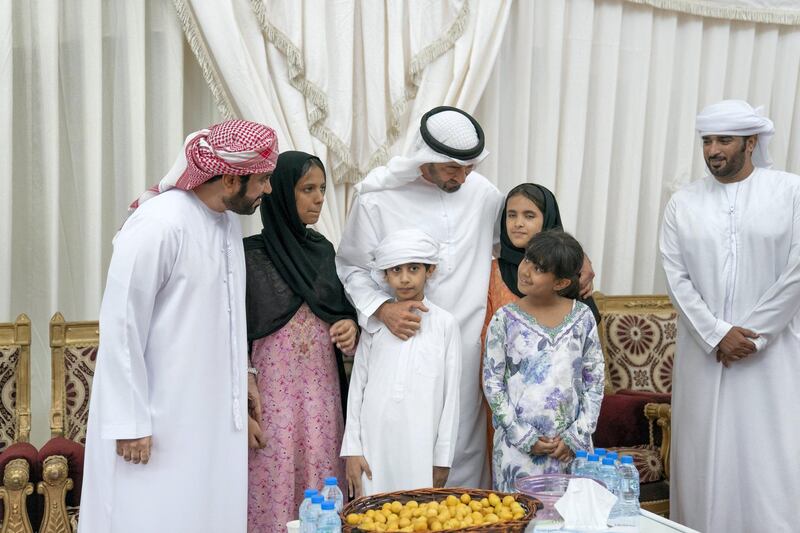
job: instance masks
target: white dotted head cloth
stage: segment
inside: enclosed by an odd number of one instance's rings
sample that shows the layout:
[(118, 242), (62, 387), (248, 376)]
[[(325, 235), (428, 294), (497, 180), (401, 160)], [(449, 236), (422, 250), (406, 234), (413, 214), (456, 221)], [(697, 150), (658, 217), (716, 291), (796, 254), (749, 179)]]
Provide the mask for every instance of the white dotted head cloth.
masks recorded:
[(477, 133), (470, 120), (464, 115), (458, 112), (448, 110), (434, 114), (427, 119), (426, 125), (429, 132), (435, 139), (451, 148), (459, 150), (467, 150), (476, 147), (479, 141)]

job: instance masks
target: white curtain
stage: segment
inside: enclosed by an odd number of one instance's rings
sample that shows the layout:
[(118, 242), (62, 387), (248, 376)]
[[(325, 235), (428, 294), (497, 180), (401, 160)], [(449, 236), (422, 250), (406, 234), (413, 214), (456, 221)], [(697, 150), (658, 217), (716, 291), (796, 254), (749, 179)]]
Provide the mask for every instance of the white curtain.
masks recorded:
[(68, 320), (96, 320), (111, 249), (111, 238), (124, 219), (127, 205), (147, 186), (157, 181), (173, 162), (186, 131), (197, 129), (218, 119), (214, 103), (190, 50), (184, 50), (184, 36), (171, 4), (158, 0), (1, 0), (0, 9), (0, 237), (0, 320), (9, 321), (24, 311), (33, 323), (32, 370), (33, 441), (41, 445), (49, 436), (48, 418), (50, 379), (48, 320), (59, 309)]
[[(511, 2), (507, 0), (478, 1), (474, 0), (356, 1), (329, 2), (325, 0), (174, 0), (176, 10), (224, 115), (264, 122), (278, 130), (280, 150), (296, 149), (314, 153), (323, 160), (336, 186), (330, 187), (318, 229), (337, 245), (345, 219), (350, 189), (344, 184), (357, 181), (368, 171), (402, 150), (407, 132), (425, 111), (437, 105), (448, 104), (474, 108), (482, 93), (501, 42)], [(254, 218), (245, 222), (245, 232), (259, 231), (261, 222)]]
[[(480, 169), (504, 190), (527, 179), (551, 186), (558, 196), (565, 224), (583, 241), (598, 270), (598, 287), (612, 293), (664, 291), (655, 242), (663, 204), (676, 187), (704, 174), (700, 146), (693, 130), (694, 115), (704, 104), (732, 96), (765, 105), (778, 130), (771, 147), (777, 167), (800, 173), (800, 27), (708, 19), (619, 0), (523, 0), (515, 2), (470, 1), (469, 17), (454, 45), (420, 70), (415, 97), (408, 101), (391, 153), (400, 151), (421, 112), (444, 102), (474, 110), (484, 126), (491, 155)], [(124, 217), (128, 203), (169, 168), (186, 133), (222, 119), (226, 108), (244, 116), (259, 113), (281, 133), (282, 149), (296, 147), (323, 155), (331, 168), (338, 164), (326, 145), (308, 130), (309, 100), (290, 82), (290, 60), (266, 35), (254, 4), (246, 0), (217, 0), (207, 4), (231, 7), (229, 18), (218, 21), (231, 30), (210, 44), (226, 47), (241, 70), (236, 71), (237, 97), (228, 100), (219, 86), (214, 99), (206, 83), (221, 66), (210, 60), (199, 67), (195, 57), (204, 39), (194, 40), (194, 52), (184, 44), (184, 26), (191, 22), (176, 16), (175, 5), (162, 0), (0, 0), (0, 320), (7, 322), (23, 311), (33, 319), (33, 440), (40, 445), (48, 437), (49, 379), (48, 320), (59, 309), (69, 319), (96, 320), (113, 236)], [(391, 135), (385, 113), (377, 130), (365, 129), (366, 116), (354, 115), (350, 136), (370, 131), (369, 139), (353, 145), (352, 159), (365, 171), (373, 154)], [(331, 187), (322, 230), (335, 241), (345, 216), (346, 185)], [(464, 4), (436, 2), (435, 19), (448, 29)], [(374, 79), (353, 77), (353, 94), (365, 100)], [(306, 76), (316, 71), (304, 38), (294, 43), (302, 50)], [(360, 2), (380, 10), (405, 9), (406, 2)], [(354, 44), (353, 57), (383, 49), (371, 42)], [(296, 38), (293, 19), (275, 19), (281, 31)], [(341, 125), (335, 98), (327, 104), (331, 123)], [(353, 11), (352, 26), (371, 24), (364, 11)], [(341, 9), (326, 2), (312, 4), (317, 9)], [(404, 41), (403, 62), (414, 55)], [(259, 228), (257, 217), (249, 217), (250, 231)], [(273, 11), (279, 3), (256, 0)], [(303, 32), (317, 44), (323, 37)], [(313, 83), (329, 90), (323, 77)], [(335, 33), (323, 41), (339, 43)]]
[(596, 288), (612, 294), (664, 292), (665, 286), (657, 250), (657, 238), (663, 206), (676, 188), (705, 174), (700, 145), (694, 130), (695, 113), (705, 105), (726, 98), (744, 99), (755, 105), (764, 105), (777, 130), (770, 148), (776, 167), (800, 174), (800, 26), (759, 24), (699, 17), (619, 0), (546, 0), (515, 3), (498, 59), (476, 114), (485, 129), (490, 155), (480, 169), (504, 191), (523, 181), (535, 181), (552, 189), (558, 198), (564, 224), (584, 245), (597, 273)]

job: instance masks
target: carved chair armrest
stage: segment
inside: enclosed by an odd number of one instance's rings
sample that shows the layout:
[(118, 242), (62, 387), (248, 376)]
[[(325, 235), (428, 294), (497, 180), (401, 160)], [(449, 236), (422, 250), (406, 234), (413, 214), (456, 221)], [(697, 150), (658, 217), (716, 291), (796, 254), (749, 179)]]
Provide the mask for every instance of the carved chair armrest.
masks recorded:
[(655, 446), (654, 438), (653, 423), (656, 423), (661, 429), (661, 437), (660, 450), (666, 478), (669, 479), (670, 473), (670, 450), (671, 428), (671, 405), (666, 403), (647, 403), (644, 408), (644, 415), (648, 420), (650, 436), (650, 445)]
[(29, 509), (28, 497), (33, 493), (33, 483), (38, 475), (36, 456), (36, 450), (30, 443), (15, 443), (0, 454), (0, 467), (3, 476), (0, 488), (0, 506), (2, 506), (2, 523), (0, 530), (6, 532), (33, 533), (32, 523), (36, 523), (36, 515), (37, 507), (35, 501), (31, 500), (32, 508)]

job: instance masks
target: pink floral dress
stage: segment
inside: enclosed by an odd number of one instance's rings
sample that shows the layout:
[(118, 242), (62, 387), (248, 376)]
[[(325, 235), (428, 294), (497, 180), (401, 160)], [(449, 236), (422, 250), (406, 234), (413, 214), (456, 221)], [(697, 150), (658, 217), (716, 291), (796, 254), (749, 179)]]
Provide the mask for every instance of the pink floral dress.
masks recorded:
[(344, 461), (339, 457), (344, 425), (336, 360), (329, 333), (329, 325), (314, 315), (305, 302), (286, 325), (274, 333), (253, 342), (251, 360), (259, 372), (258, 383), (262, 404), (262, 426), (265, 431), (267, 446), (259, 450), (249, 450), (249, 486), (248, 529), (249, 533), (272, 533), (285, 531), (285, 523), (296, 518), (305, 488), (321, 488), (325, 477), (336, 476), (342, 489), (345, 483)]

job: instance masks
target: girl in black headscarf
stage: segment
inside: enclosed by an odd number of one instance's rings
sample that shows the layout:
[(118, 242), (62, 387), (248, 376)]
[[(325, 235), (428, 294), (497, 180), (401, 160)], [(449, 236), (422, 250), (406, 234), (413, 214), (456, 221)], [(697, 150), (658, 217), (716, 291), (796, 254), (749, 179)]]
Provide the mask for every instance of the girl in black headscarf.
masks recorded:
[[(499, 257), (492, 262), (485, 320), (481, 336), (482, 354), (485, 350), (486, 330), (493, 316), (501, 307), (517, 301), (523, 296), (517, 287), (518, 266), (524, 257), (527, 244), (533, 236), (542, 231), (563, 229), (558, 204), (552, 192), (543, 186), (530, 183), (523, 183), (513, 188), (508, 193), (502, 215), (501, 226), (501, 248)], [(488, 456), (491, 465), (493, 429), (491, 423), (491, 412), (486, 404), (489, 423), (487, 429), (488, 438), (487, 442)], [(591, 296), (577, 299), (589, 307), (599, 325), (600, 318), (599, 311)]]
[(344, 427), (344, 411), (347, 387), (342, 354), (353, 355), (357, 337), (356, 312), (347, 299), (335, 269), (335, 252), (331, 243), (307, 225), (317, 223), (323, 206), (326, 181), (324, 166), (319, 159), (305, 152), (281, 152), (271, 179), (272, 193), (265, 196), (261, 205), (262, 233), (244, 239), (247, 274), (247, 327), (251, 365), (258, 374), (251, 373), (248, 379), (256, 381), (260, 402), (255, 400), (250, 422), (254, 435), (251, 440), (248, 531), (279, 531), (295, 516), (305, 488), (322, 486), (325, 476), (334, 476), (344, 482), (344, 465), (339, 456)]

